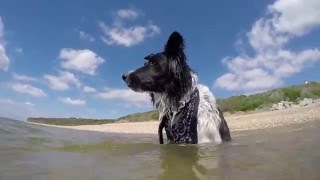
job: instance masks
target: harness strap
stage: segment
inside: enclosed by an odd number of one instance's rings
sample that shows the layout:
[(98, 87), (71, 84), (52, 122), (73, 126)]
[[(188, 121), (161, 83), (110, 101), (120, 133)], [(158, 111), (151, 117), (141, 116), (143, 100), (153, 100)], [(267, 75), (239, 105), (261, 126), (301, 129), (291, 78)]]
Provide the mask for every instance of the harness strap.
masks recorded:
[(199, 92), (196, 88), (192, 94), (191, 93), (190, 100), (186, 102), (184, 107), (182, 107), (177, 111), (173, 112), (171, 111), (166, 114), (162, 119), (160, 123), (158, 131), (160, 144), (163, 143), (162, 130), (164, 128), (165, 128), (167, 136), (168, 141), (171, 143), (185, 143), (194, 144), (198, 143), (197, 130), (197, 125), (198, 117), (197, 117), (200, 98), (199, 97)]

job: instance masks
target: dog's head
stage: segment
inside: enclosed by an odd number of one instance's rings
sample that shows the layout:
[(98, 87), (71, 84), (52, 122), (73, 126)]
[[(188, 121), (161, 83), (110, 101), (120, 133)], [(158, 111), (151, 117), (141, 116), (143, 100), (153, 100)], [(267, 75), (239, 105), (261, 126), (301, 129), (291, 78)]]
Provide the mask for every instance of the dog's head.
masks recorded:
[(148, 55), (144, 59), (146, 60), (145, 65), (135, 70), (123, 75), (122, 78), (126, 83), (128, 87), (135, 91), (142, 92), (155, 92), (160, 93), (167, 92), (168, 94), (173, 93), (178, 93), (183, 91), (191, 86), (191, 80), (190, 69), (186, 62), (186, 58), (184, 52), (184, 46), (185, 48), (183, 37), (177, 32), (173, 32), (170, 36), (166, 44), (163, 52)]

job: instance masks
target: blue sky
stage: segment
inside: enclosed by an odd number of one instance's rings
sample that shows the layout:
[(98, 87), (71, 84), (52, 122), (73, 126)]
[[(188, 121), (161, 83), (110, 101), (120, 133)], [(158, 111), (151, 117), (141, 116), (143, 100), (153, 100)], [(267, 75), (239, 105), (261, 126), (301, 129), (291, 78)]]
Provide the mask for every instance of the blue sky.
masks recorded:
[(146, 55), (161, 51), (170, 33), (177, 29), (185, 38), (187, 47), (186, 52), (189, 64), (199, 75), (200, 82), (208, 86), (217, 98), (223, 98), (239, 94), (250, 94), (293, 84), (299, 84), (307, 80), (319, 81), (320, 57), (320, 2), (316, 0), (281, 0), (205, 1), (197, 3), (182, 1), (107, 1), (89, 1), (83, 0), (71, 1), (22, 1), (1, 1), (0, 10), (0, 116), (22, 119), (31, 116), (106, 118), (113, 118), (131, 113), (153, 109), (147, 96), (127, 89), (120, 76), (124, 73), (141, 66)]

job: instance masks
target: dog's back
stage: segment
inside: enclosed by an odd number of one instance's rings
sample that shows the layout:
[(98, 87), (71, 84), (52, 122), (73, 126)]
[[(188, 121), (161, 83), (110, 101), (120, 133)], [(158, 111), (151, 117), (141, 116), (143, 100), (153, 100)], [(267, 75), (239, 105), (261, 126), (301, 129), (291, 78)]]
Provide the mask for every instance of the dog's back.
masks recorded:
[[(199, 143), (203, 143), (212, 142), (212, 141), (219, 144), (223, 141), (230, 141), (231, 137), (227, 123), (223, 115), (221, 110), (218, 108), (215, 97), (214, 97), (207, 86), (198, 83), (197, 88), (199, 89), (200, 95), (200, 100), (198, 112), (198, 135)], [(196, 78), (195, 76), (192, 77)]]
[(221, 136), (222, 141), (230, 141), (231, 139), (231, 137), (228, 125), (225, 119), (221, 110), (219, 109), (221, 108), (218, 108), (219, 114), (221, 120), (220, 129), (219, 127), (219, 132)]

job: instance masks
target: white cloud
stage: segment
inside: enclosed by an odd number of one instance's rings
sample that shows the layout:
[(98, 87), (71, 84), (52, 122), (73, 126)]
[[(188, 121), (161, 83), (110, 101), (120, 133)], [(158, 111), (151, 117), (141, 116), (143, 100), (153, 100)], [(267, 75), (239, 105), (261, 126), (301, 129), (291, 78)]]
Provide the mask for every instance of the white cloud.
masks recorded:
[(47, 94), (43, 92), (44, 91), (39, 88), (35, 87), (29, 84), (14, 83), (10, 85), (13, 90), (20, 93), (28, 94), (35, 97), (46, 97), (47, 95)]
[(98, 93), (97, 96), (98, 97), (105, 100), (121, 100), (129, 103), (132, 104), (138, 105), (150, 103), (150, 99), (147, 93), (138, 93), (133, 91), (129, 89), (113, 89), (107, 88), (103, 91)]
[(18, 54), (22, 54), (23, 53), (23, 49), (21, 48), (15, 48), (15, 52)]
[(120, 45), (128, 47), (139, 44), (149, 37), (152, 37), (160, 33), (160, 28), (157, 26), (151, 23), (147, 24), (143, 26), (139, 25), (127, 26), (125, 20), (127, 19), (132, 20), (136, 19), (139, 15), (139, 13), (133, 10), (127, 9), (129, 10), (120, 10), (118, 11), (116, 16), (112, 25), (107, 25), (103, 22), (99, 22), (99, 25), (105, 35), (100, 38), (107, 44), (110, 45)]
[(94, 42), (95, 40), (91, 35), (83, 31), (79, 31), (79, 35), (81, 39), (91, 41), (89, 42)]
[(37, 81), (37, 79), (29, 76), (17, 74), (18, 73), (13, 73), (13, 79), (19, 81), (24, 81), (28, 82)]
[(50, 88), (54, 89), (55, 90), (63, 91), (69, 89), (70, 85), (75, 85), (78, 87), (80, 87), (81, 83), (80, 82), (72, 73), (65, 71), (60, 71), (59, 76), (49, 75), (44, 75), (44, 78), (47, 82)]
[(0, 69), (4, 71), (8, 71), (9, 65), (9, 59), (7, 55), (6, 54), (5, 48), (3, 44), (2, 43), (2, 38), (4, 34), (4, 27), (1, 16), (0, 17)]
[[(0, 112), (1, 116), (15, 119), (20, 120), (26, 120), (27, 117), (32, 115), (34, 111), (34, 108), (31, 106), (29, 106), (24, 103), (15, 101), (11, 99), (6, 99), (0, 98)], [(19, 109), (19, 111), (16, 110)]]
[(83, 91), (83, 92), (88, 93), (92, 93), (96, 92), (96, 89), (92, 87), (86, 86), (84, 86)]
[(5, 50), (2, 44), (0, 44), (0, 69), (2, 69), (4, 71), (8, 71), (9, 65), (9, 59), (6, 54)]
[(131, 9), (120, 9), (122, 10), (118, 10), (117, 13), (117, 17), (123, 19), (136, 19), (139, 15), (139, 13), (138, 12)]
[(320, 13), (319, 9), (320, 5), (320, 0), (278, 0), (272, 5), (268, 7), (268, 10), (276, 16), (272, 19), (275, 30), (280, 33), (286, 33), (297, 36), (301, 36), (309, 32), (314, 28), (318, 27), (320, 24)]
[(64, 97), (66, 98), (59, 98), (60, 101), (66, 104), (75, 105), (79, 106), (81, 105), (85, 105), (86, 103), (86, 101), (78, 99), (72, 99), (68, 97)]
[[(17, 103), (11, 99), (4, 99), (0, 98), (0, 104), (12, 104), (10, 105), (15, 104)], [(1, 107), (3, 107), (2, 105)]]
[(31, 106), (35, 106), (33, 103), (29, 102), (25, 102), (25, 105)]
[(51, 117), (57, 117), (57, 114), (52, 114), (52, 110), (51, 110), (48, 112), (40, 112), (38, 108), (35, 108), (35, 106), (33, 103), (29, 102), (20, 102), (15, 100), (9, 99), (4, 99), (0, 97), (0, 112), (1, 116), (19, 120), (25, 120), (29, 117), (46, 117), (50, 116)]
[(97, 68), (97, 67), (105, 61), (104, 59), (96, 54), (90, 50), (86, 49), (82, 50), (77, 50), (67, 48), (63, 49), (62, 49), (59, 56), (62, 60), (61, 66), (66, 69), (79, 71), (86, 74), (93, 75), (94, 75)]
[(225, 57), (222, 61), (227, 67), (229, 71), (220, 77), (215, 82), (215, 86), (229, 90), (236, 91), (258, 91), (270, 89), (282, 85), (284, 79), (302, 71), (303, 69), (320, 61), (320, 50), (316, 48), (297, 51), (286, 50), (284, 46), (290, 43), (292, 39), (305, 35), (320, 26), (320, 1), (314, 0), (278, 0), (273, 4), (269, 6), (266, 16), (256, 21), (253, 26), (250, 32), (247, 33), (248, 42), (255, 52), (255, 56), (250, 56), (243, 53), (236, 57)]
[(2, 38), (4, 34), (4, 27), (1, 16), (0, 17), (0, 38)]

